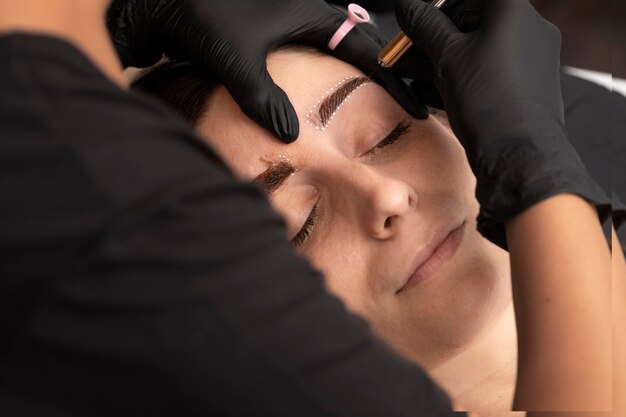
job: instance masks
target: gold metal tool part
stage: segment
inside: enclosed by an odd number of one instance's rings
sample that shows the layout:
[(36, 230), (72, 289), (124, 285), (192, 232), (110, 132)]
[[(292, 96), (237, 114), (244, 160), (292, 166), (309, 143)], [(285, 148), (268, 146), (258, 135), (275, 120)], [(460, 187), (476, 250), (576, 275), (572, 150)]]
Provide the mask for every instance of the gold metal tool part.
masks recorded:
[[(378, 61), (379, 65), (385, 68), (391, 68), (406, 52), (413, 44), (410, 38), (408, 38), (401, 30), (381, 51), (378, 56)], [(431, 4), (438, 9), (442, 7), (447, 0), (434, 0)]]
[(403, 32), (399, 32), (381, 51), (378, 56), (378, 61), (379, 65), (385, 68), (391, 68), (412, 45), (414, 43)]

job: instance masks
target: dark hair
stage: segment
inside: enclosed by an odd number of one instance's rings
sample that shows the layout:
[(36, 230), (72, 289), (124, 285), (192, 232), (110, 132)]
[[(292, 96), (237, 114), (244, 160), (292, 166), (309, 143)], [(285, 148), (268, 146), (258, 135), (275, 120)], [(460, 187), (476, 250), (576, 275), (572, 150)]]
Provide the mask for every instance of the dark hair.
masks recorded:
[[(194, 127), (198, 121), (208, 109), (208, 98), (220, 83), (199, 67), (186, 62), (178, 61), (168, 61), (143, 71), (136, 80), (131, 83), (131, 88), (148, 94), (158, 99), (171, 107), (186, 119)], [(273, 49), (272, 52), (287, 51), (302, 51), (321, 56), (327, 55), (316, 48), (300, 44), (285, 44)]]
[(158, 99), (171, 107), (188, 121), (191, 125), (195, 125), (208, 108), (208, 99), (210, 95), (218, 85), (218, 82), (205, 72), (193, 65), (186, 62), (170, 61), (144, 71), (131, 85), (132, 89), (144, 92)]

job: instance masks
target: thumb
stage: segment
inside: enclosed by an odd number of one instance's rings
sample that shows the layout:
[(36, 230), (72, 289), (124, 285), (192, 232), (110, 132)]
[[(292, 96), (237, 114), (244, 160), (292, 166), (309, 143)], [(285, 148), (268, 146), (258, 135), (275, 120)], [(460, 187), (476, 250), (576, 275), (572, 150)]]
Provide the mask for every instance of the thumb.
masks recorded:
[(258, 72), (258, 76), (243, 83), (231, 79), (223, 83), (244, 113), (252, 120), (272, 133), (285, 143), (292, 143), (299, 135), (299, 123), (297, 115), (286, 93), (276, 85), (264, 66)]
[(429, 57), (434, 62), (438, 61), (446, 47), (455, 39), (455, 35), (461, 33), (453, 23), (444, 13), (428, 3), (421, 0), (399, 0), (396, 4), (396, 17), (400, 26), (404, 32), (413, 42), (415, 46)]

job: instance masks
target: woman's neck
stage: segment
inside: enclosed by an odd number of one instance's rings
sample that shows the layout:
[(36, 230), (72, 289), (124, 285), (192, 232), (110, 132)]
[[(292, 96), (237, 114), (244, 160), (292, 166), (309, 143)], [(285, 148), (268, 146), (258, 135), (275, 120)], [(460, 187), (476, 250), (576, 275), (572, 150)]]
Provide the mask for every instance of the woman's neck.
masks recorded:
[(106, 30), (104, 17), (109, 0), (103, 0), (0, 0), (0, 35), (22, 32), (58, 37), (69, 42), (79, 49), (111, 80), (121, 86), (126, 85), (121, 66)]
[(512, 300), (502, 312), (477, 340), (468, 348), (442, 365), (429, 371), (435, 380), (443, 386), (452, 397), (455, 403), (462, 405), (465, 409), (480, 412), (481, 417), (490, 415), (489, 412), (495, 412), (495, 415), (502, 416), (504, 411), (511, 410), (516, 380), (517, 364), (517, 337), (514, 310)]

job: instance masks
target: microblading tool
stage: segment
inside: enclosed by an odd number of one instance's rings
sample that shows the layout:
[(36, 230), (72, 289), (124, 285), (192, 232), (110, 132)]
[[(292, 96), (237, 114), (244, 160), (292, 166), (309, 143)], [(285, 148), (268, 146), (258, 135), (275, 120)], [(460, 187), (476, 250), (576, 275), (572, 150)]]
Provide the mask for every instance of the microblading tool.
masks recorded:
[[(381, 51), (378, 56), (378, 63), (381, 67), (390, 68), (400, 59), (413, 44), (410, 38), (405, 35), (401, 30)], [(430, 4), (439, 9), (445, 4), (447, 0), (435, 0)]]

